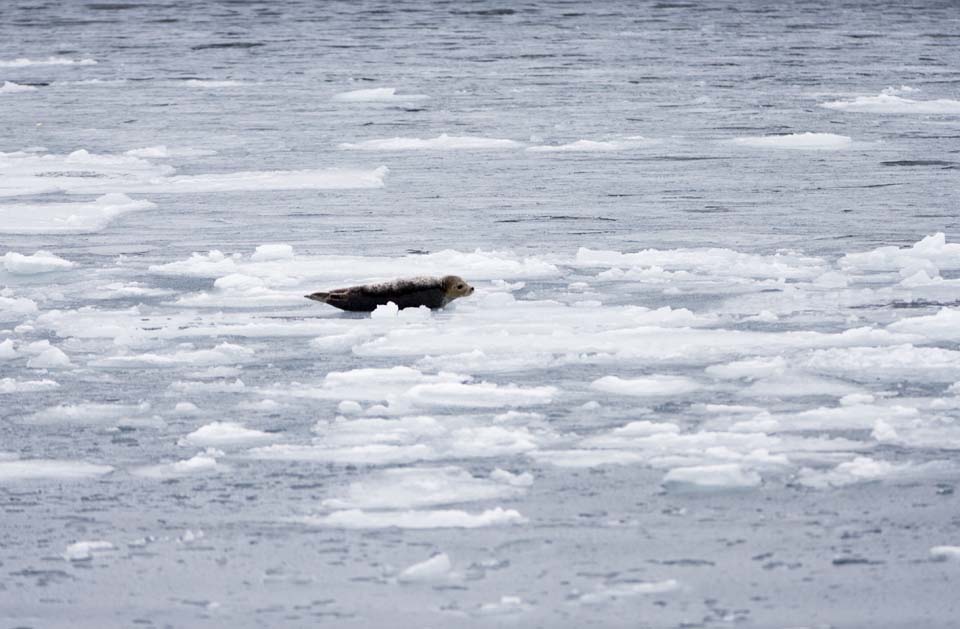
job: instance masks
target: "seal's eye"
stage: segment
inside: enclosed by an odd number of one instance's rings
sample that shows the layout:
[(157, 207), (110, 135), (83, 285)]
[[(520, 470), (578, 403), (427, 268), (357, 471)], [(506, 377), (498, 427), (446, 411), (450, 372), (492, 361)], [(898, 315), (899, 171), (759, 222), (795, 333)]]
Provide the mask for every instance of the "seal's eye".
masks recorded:
[(464, 286), (463, 284), (458, 284), (456, 288), (461, 290), (465, 287)]

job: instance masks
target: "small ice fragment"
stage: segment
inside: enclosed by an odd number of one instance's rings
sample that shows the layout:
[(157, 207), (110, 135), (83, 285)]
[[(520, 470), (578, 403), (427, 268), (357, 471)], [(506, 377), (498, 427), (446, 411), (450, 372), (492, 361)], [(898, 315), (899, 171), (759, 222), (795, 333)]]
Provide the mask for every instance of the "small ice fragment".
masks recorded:
[(449, 557), (446, 553), (440, 553), (422, 562), (410, 566), (401, 572), (398, 577), (398, 581), (408, 583), (438, 581), (449, 577), (452, 569), (452, 564)]
[(114, 549), (114, 545), (109, 542), (100, 540), (98, 541), (82, 541), (71, 544), (66, 548), (63, 558), (68, 561), (86, 561), (91, 559), (95, 553)]

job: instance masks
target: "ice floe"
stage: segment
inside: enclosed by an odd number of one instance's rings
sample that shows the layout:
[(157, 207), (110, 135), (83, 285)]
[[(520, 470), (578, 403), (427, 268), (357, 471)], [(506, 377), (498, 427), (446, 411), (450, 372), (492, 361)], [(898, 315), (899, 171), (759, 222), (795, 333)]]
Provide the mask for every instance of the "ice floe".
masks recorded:
[(21, 57), (11, 60), (0, 60), (0, 68), (16, 68), (34, 66), (78, 65), (80, 66), (95, 65), (98, 63), (94, 59), (88, 58), (75, 59), (67, 57), (57, 56), (50, 56), (44, 59), (32, 59)]
[(270, 433), (248, 428), (239, 423), (222, 421), (204, 425), (180, 439), (179, 445), (200, 446), (200, 447), (209, 446), (221, 448), (231, 446), (254, 444), (273, 440), (277, 437)]
[(325, 516), (310, 516), (300, 519), (306, 524), (333, 528), (364, 529), (400, 528), (404, 529), (469, 528), (522, 524), (528, 520), (515, 510), (497, 507), (479, 512), (469, 512), (461, 510), (372, 511), (354, 510), (337, 511)]
[(92, 541), (81, 541), (70, 544), (66, 549), (62, 557), (68, 561), (87, 561), (93, 558), (97, 554), (116, 549), (114, 545), (108, 541), (98, 540)]
[(817, 133), (807, 132), (794, 134), (743, 137), (732, 139), (733, 143), (738, 145), (759, 148), (814, 150), (835, 150), (847, 148), (852, 144), (852, 137), (829, 133)]
[(335, 94), (331, 99), (340, 102), (369, 102), (382, 103), (405, 102), (428, 100), (429, 96), (422, 94), (397, 94), (396, 88), (390, 87), (384, 87), (380, 88), (373, 88), (354, 90)]
[(515, 477), (505, 478), (493, 474), (488, 478), (477, 478), (461, 468), (450, 466), (446, 467), (421, 467), (388, 469), (371, 475), (363, 480), (352, 483), (342, 497), (326, 499), (321, 505), (330, 509), (411, 509), (429, 506), (445, 505), (485, 500), (494, 500), (519, 496), (525, 492), (524, 486), (515, 484)]
[(103, 230), (111, 220), (125, 213), (154, 208), (155, 204), (146, 200), (135, 200), (122, 193), (104, 194), (92, 202), (60, 203), (10, 203), (0, 204), (0, 233), (36, 234), (41, 233), (87, 233)]
[(415, 564), (406, 568), (397, 576), (397, 580), (402, 583), (426, 583), (442, 581), (451, 579), (452, 573), (452, 563), (449, 557), (446, 553), (439, 553), (426, 560)]
[(339, 147), (345, 149), (371, 151), (410, 151), (425, 150), (432, 151), (455, 150), (493, 150), (518, 148), (522, 146), (519, 142), (507, 139), (488, 138), (473, 136), (454, 136), (442, 134), (434, 138), (418, 138), (398, 137), (382, 139), (374, 139), (352, 143), (340, 143)]
[(24, 151), (0, 154), (0, 197), (49, 193), (109, 195), (119, 193), (170, 194), (231, 192), (240, 191), (373, 188), (383, 187), (388, 170), (384, 165), (374, 169), (317, 169), (235, 172), (177, 175), (174, 167), (168, 164), (159, 164), (132, 154), (97, 154), (81, 149), (65, 155)]
[(721, 464), (672, 468), (663, 477), (663, 485), (670, 490), (701, 490), (705, 491), (716, 490), (747, 489), (756, 487), (761, 484), (761, 477), (756, 471), (746, 470), (740, 464)]
[(672, 578), (664, 581), (625, 581), (605, 583), (596, 585), (588, 592), (574, 592), (570, 599), (580, 604), (587, 605), (598, 605), (622, 599), (645, 595), (670, 593), (679, 589), (681, 584)]
[(525, 148), (528, 152), (541, 153), (583, 153), (624, 151), (651, 146), (659, 143), (659, 141), (645, 138), (641, 136), (629, 136), (619, 140), (609, 140), (603, 141), (582, 139), (570, 143), (557, 145), (536, 145)]
[(206, 451), (199, 453), (191, 458), (174, 462), (133, 468), (130, 472), (135, 476), (160, 480), (200, 474), (221, 473), (230, 470), (229, 466), (219, 463), (216, 458), (224, 453), (214, 449), (207, 449)]
[(918, 114), (939, 115), (960, 114), (960, 101), (948, 99), (914, 100), (890, 93), (882, 93), (875, 96), (859, 96), (846, 100), (839, 100), (821, 103), (821, 107), (842, 111), (866, 113), (897, 114)]
[(57, 382), (49, 379), (35, 380), (19, 380), (12, 378), (2, 378), (0, 381), (0, 394), (26, 393), (48, 391), (56, 389), (60, 386)]
[(0, 259), (6, 272), (15, 275), (31, 275), (65, 270), (75, 267), (74, 263), (59, 257), (51, 253), (43, 251), (39, 251), (30, 255), (25, 255), (15, 252), (8, 252)]
[(30, 85), (19, 84), (11, 81), (4, 81), (2, 85), (0, 85), (0, 95), (31, 92), (37, 91), (37, 87)]
[(27, 459), (0, 460), (0, 482), (39, 480), (48, 480), (67, 481), (91, 479), (110, 473), (114, 468), (108, 465), (101, 465), (75, 460)]
[(960, 561), (960, 546), (956, 546), (943, 545), (929, 548), (929, 555), (932, 560), (937, 561)]

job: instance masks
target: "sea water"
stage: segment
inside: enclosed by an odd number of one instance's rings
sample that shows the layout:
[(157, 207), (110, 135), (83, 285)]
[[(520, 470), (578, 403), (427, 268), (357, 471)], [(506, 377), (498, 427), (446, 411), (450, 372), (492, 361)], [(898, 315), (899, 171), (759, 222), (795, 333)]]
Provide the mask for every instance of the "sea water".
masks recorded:
[[(0, 8), (0, 617), (8, 627), (232, 626), (950, 627), (959, 613), (960, 523), (955, 486), (960, 476), (960, 157), (960, 74), (956, 62), (960, 17), (951, 3), (588, 3), (22, 2)], [(302, 297), (310, 292), (397, 276), (460, 274), (478, 289), (442, 311), (379, 309), (370, 315), (346, 314)]]

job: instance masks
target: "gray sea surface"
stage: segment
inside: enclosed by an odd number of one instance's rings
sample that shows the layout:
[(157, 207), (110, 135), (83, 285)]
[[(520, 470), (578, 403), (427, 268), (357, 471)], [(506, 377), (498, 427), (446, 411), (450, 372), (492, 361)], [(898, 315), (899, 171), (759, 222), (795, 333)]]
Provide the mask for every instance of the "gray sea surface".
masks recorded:
[[(954, 489), (960, 475), (960, 7), (956, 2), (355, 2), (10, 0), (0, 3), (0, 295), (0, 627), (956, 627), (960, 616), (960, 511)], [(301, 298), (308, 292), (395, 276), (459, 273), (478, 290), (443, 310), (349, 314)]]

